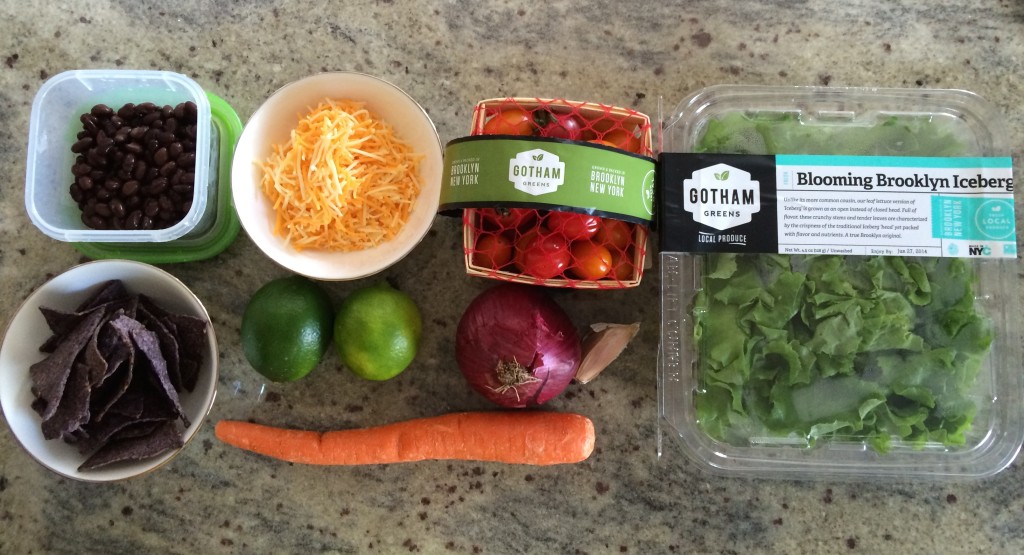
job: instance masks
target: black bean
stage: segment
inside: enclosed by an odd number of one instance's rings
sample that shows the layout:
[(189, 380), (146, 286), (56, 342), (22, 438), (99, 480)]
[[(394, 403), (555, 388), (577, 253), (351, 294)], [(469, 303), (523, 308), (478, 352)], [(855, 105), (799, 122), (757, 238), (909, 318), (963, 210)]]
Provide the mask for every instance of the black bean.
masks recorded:
[(112, 198), (112, 194), (108, 189), (104, 188), (95, 188), (95, 196), (97, 200), (105, 202)]
[(100, 125), (105, 133), (109, 136), (113, 136), (117, 130), (118, 126), (117, 126), (110, 120), (101, 120)]
[(129, 134), (130, 138), (134, 140), (138, 140), (143, 138), (149, 129), (150, 128), (142, 124), (141, 126), (137, 126), (132, 129)]
[(105, 218), (109, 218), (112, 214), (109, 205), (105, 203), (97, 203), (94, 209), (96, 214), (100, 216)]
[(154, 216), (158, 213), (160, 208), (157, 199), (153, 198), (149, 198), (144, 204), (143, 209), (144, 215), (150, 218)]
[(140, 227), (145, 230), (150, 230), (154, 228), (154, 223), (151, 217), (147, 216), (142, 216), (141, 223)]
[(193, 168), (195, 163), (196, 156), (194, 152), (182, 153), (177, 159), (177, 162), (179, 166), (187, 168)]
[(138, 191), (140, 186), (139, 182), (135, 180), (129, 180), (124, 182), (121, 189), (123, 195), (127, 197), (131, 197), (135, 195)]
[(161, 194), (158, 199), (158, 204), (161, 210), (169, 211), (174, 208), (174, 204), (170, 197), (166, 195)]
[(77, 203), (81, 203), (84, 198), (84, 194), (81, 188), (77, 183), (73, 183), (69, 188), (69, 193), (73, 200)]
[(163, 129), (168, 132), (174, 133), (178, 127), (178, 123), (176, 119), (172, 117), (168, 117), (164, 122)]
[(153, 180), (150, 184), (145, 190), (145, 193), (150, 196), (154, 196), (159, 195), (165, 191), (168, 185), (168, 181), (165, 177), (161, 177)]
[(135, 105), (132, 103), (127, 103), (119, 108), (117, 112), (118, 116), (126, 120), (130, 120), (135, 114)]
[(143, 215), (140, 210), (133, 210), (127, 217), (125, 223), (125, 227), (129, 229), (139, 229)]
[(193, 185), (190, 183), (186, 184), (177, 184), (172, 187), (171, 190), (181, 196), (187, 198), (191, 198), (193, 194)]
[(141, 123), (146, 126), (156, 126), (156, 122), (161, 119), (161, 113), (157, 111), (153, 111), (148, 113), (142, 118)]
[(126, 214), (126, 209), (122, 201), (117, 198), (113, 198), (109, 203), (109, 208), (113, 215), (120, 219), (124, 218)]
[(191, 200), (187, 200), (182, 203), (182, 210), (183, 214), (188, 214), (191, 210), (193, 203), (194, 202), (190, 199)]
[(136, 142), (132, 142), (124, 145), (124, 149), (129, 152), (135, 154), (140, 154), (144, 152), (144, 149), (142, 145)]
[(176, 106), (173, 112), (174, 117), (177, 119), (181, 119), (185, 117), (186, 111), (185, 104), (181, 103)]
[(139, 180), (143, 179), (146, 175), (147, 170), (148, 166), (145, 161), (141, 159), (137, 159), (132, 176), (134, 179)]
[(80, 119), (86, 132), (91, 135), (95, 135), (99, 130), (98, 121), (96, 117), (89, 114), (83, 114)]
[(162, 209), (158, 214), (158, 219), (162, 221), (168, 221), (172, 219), (173, 215), (172, 209)]
[(167, 162), (169, 154), (168, 148), (161, 147), (154, 152), (152, 160), (156, 165), (161, 166)]
[(124, 143), (128, 138), (132, 128), (127, 126), (123, 126), (118, 128), (114, 135), (114, 141), (117, 143)]
[(108, 106), (104, 104), (99, 104), (94, 106), (91, 110), (91, 114), (98, 117), (109, 117), (113, 115), (114, 111)]
[(84, 191), (88, 191), (92, 189), (94, 185), (94, 182), (92, 178), (86, 175), (78, 177), (76, 182), (80, 188)]
[(84, 176), (88, 175), (92, 170), (91, 167), (81, 161), (80, 161), (72, 167), (72, 174), (77, 177)]
[(84, 152), (89, 148), (94, 145), (94, 140), (90, 137), (81, 138), (71, 146), (71, 151), (76, 154)]
[(168, 177), (172, 176), (177, 169), (177, 165), (174, 161), (169, 161), (162, 165), (159, 170), (160, 175), (164, 177)]
[(162, 131), (156, 136), (161, 146), (166, 146), (170, 144), (175, 141), (176, 136), (172, 133), (164, 131)]
[(106, 160), (102, 153), (95, 149), (91, 149), (88, 154), (87, 157), (89, 164), (95, 168), (102, 168), (106, 166)]
[(180, 157), (183, 152), (183, 147), (181, 142), (175, 141), (168, 146), (167, 149), (168, 156), (172, 159), (176, 160)]
[(122, 168), (126, 173), (127, 175), (131, 175), (134, 169), (136, 159), (134, 155), (130, 152), (123, 157), (121, 164)]

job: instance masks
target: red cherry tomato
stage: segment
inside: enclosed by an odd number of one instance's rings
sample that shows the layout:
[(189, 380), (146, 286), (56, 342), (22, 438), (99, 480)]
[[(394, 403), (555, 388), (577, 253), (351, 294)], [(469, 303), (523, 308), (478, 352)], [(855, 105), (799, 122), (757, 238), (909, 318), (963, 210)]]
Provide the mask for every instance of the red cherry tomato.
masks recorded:
[(485, 225), (490, 227), (504, 230), (521, 229), (525, 228), (534, 224), (537, 219), (537, 211), (533, 209), (519, 208), (488, 208), (478, 209)]
[(577, 241), (572, 244), (571, 251), (573, 262), (571, 273), (578, 278), (585, 280), (598, 280), (607, 276), (612, 268), (613, 259), (610, 251), (603, 246), (589, 241)]
[(598, 244), (602, 244), (613, 250), (623, 251), (633, 242), (633, 226), (625, 221), (608, 218), (602, 220), (596, 233), (595, 240)]
[(603, 141), (607, 142), (620, 149), (635, 153), (640, 153), (640, 138), (636, 136), (634, 132), (630, 132), (623, 128), (619, 127), (608, 131), (600, 137)]
[(570, 114), (562, 114), (547, 112), (545, 117), (546, 121), (542, 125), (540, 131), (540, 136), (574, 140), (581, 140), (583, 136), (583, 124), (579, 118)]
[(597, 234), (600, 226), (601, 218), (596, 216), (571, 212), (551, 211), (547, 216), (545, 221), (546, 225), (549, 230), (562, 236), (571, 241), (586, 239), (593, 237)]
[(612, 259), (611, 270), (608, 277), (613, 278), (619, 281), (627, 281), (632, 279), (634, 267), (630, 253), (624, 252), (612, 251)]
[(568, 267), (571, 261), (571, 255), (568, 242), (561, 236), (551, 233), (542, 233), (537, 230), (532, 230), (523, 235), (516, 243), (515, 263), (522, 273), (542, 279), (549, 279), (561, 275)]
[(507, 265), (512, 259), (513, 247), (513, 243), (506, 234), (485, 233), (478, 238), (475, 251), (473, 254), (473, 263), (478, 266), (494, 269), (500, 269)]
[(498, 112), (488, 120), (484, 125), (482, 133), (486, 135), (502, 134), (507, 135), (532, 135), (536, 127), (530, 112), (520, 108), (505, 108)]

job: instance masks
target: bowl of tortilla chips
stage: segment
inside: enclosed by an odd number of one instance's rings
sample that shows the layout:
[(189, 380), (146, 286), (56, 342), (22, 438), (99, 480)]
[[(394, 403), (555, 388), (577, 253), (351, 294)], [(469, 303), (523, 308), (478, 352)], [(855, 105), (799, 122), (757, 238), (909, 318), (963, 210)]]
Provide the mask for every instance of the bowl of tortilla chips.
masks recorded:
[(211, 407), (216, 393), (218, 354), (215, 334), (204, 305), (179, 279), (155, 266), (129, 260), (102, 260), (80, 264), (44, 283), (27, 298), (8, 324), (0, 351), (0, 407), (16, 439), (34, 459), (57, 474), (77, 480), (99, 482), (119, 480), (145, 474), (167, 463), (196, 435)]

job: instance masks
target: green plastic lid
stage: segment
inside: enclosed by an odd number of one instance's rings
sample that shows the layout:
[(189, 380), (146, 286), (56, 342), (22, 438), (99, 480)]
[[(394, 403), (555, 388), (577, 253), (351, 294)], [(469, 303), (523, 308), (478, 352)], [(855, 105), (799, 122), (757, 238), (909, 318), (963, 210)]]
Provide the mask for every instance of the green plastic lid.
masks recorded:
[(211, 107), (211, 121), (213, 128), (211, 143), (215, 147), (211, 159), (216, 168), (216, 182), (211, 184), (215, 189), (215, 197), (210, 200), (216, 204), (215, 220), (204, 231), (190, 233), (179, 239), (166, 242), (133, 243), (87, 242), (71, 243), (80, 252), (91, 259), (128, 259), (153, 264), (180, 263), (207, 259), (217, 255), (234, 242), (240, 229), (240, 223), (233, 204), (230, 178), (234, 149), (242, 130), (242, 124), (236, 112), (222, 99), (211, 93), (207, 92)]

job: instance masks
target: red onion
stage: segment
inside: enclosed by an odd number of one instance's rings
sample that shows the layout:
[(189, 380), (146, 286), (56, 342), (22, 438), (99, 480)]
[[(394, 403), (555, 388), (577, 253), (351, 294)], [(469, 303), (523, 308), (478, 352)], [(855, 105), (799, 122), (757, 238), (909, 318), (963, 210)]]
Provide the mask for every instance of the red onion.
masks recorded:
[(581, 342), (571, 319), (542, 289), (506, 282), (484, 291), (469, 304), (458, 325), (456, 340), (456, 358), (460, 369), (472, 387), (490, 400), (504, 407), (517, 408), (540, 405), (559, 395), (571, 382), (581, 360)]

